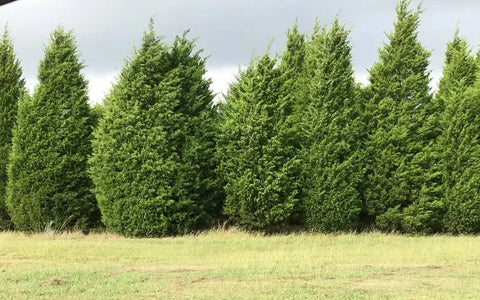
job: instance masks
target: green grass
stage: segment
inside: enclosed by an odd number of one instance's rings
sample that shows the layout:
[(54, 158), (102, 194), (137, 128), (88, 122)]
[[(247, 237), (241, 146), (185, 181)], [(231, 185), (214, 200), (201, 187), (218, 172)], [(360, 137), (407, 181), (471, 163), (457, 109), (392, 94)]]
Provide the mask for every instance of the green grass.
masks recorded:
[(195, 236), (155, 239), (129, 239), (110, 234), (94, 234), (86, 236), (79, 234), (48, 234), (26, 235), (19, 233), (0, 233), (0, 299), (149, 299), (153, 298), (174, 299), (192, 298), (197, 299), (316, 299), (320, 298), (337, 299), (396, 299), (480, 299), (480, 237), (467, 236), (457, 237), (445, 236), (415, 237), (374, 233), (334, 235), (306, 234), (270, 236), (253, 235), (232, 230), (209, 232)]

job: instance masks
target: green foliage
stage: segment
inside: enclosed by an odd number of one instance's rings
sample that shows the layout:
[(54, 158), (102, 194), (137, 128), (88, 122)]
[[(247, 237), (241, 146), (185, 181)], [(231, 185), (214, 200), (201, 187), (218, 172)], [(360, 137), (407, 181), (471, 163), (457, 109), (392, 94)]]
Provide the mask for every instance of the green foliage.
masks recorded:
[(97, 197), (104, 221), (109, 230), (132, 236), (157, 236), (184, 233), (209, 225), (220, 209), (219, 196), (214, 175), (214, 133), (215, 111), (212, 106), (213, 95), (209, 90), (210, 81), (203, 78), (205, 74), (205, 60), (193, 51), (195, 43), (186, 39), (185, 35), (176, 38), (171, 48), (164, 44), (151, 29), (144, 35), (142, 44), (122, 70), (119, 80), (105, 100), (103, 115), (95, 132), (94, 154), (91, 160), (91, 174), (95, 183)]
[(22, 72), (19, 61), (16, 59), (12, 42), (8, 34), (6, 28), (0, 40), (0, 128), (2, 129), (0, 133), (0, 230), (10, 229), (12, 226), (5, 202), (6, 198), (7, 172), (7, 166), (12, 140), (12, 130), (15, 123), (17, 112), (17, 104), (26, 92), (25, 89), (25, 82), (22, 76)]
[(300, 77), (304, 71), (304, 67), (306, 52), (306, 48), (305, 35), (299, 32), (297, 23), (295, 23), (293, 27), (287, 31), (287, 38), (286, 49), (282, 56), (280, 67), (287, 73), (287, 76), (294, 78)]
[(465, 91), (452, 96), (446, 104), (444, 121), (450, 119), (440, 142), (444, 149), (443, 157), (444, 171), (445, 206), (447, 210), (444, 222), (445, 228), (448, 232), (457, 233), (475, 233), (480, 231), (480, 190), (478, 184), (480, 180), (480, 111), (480, 83), (478, 78), (476, 84)]
[(116, 83), (102, 104), (88, 107), (87, 83), (82, 74), (83, 63), (79, 62), (73, 34), (60, 28), (53, 33), (38, 71), (39, 84), (31, 98), (26, 91), (21, 69), (7, 31), (0, 38), (0, 230), (15, 228), (24, 231), (87, 229), (101, 225), (101, 217), (108, 230), (130, 236), (150, 237), (183, 234), (206, 228), (225, 218), (244, 229), (268, 232), (302, 228), (310, 231), (331, 232), (355, 230), (371, 227), (386, 231), (428, 234), (443, 232), (458, 233), (480, 233), (480, 51), (474, 56), (466, 41), (456, 32), (445, 53), (445, 63), (437, 94), (433, 98), (429, 88), (428, 53), (417, 39), (421, 9), (410, 10), (410, 0), (399, 0), (396, 9), (397, 17), (387, 42), (379, 51), (379, 59), (370, 70), (370, 84), (365, 88), (355, 83), (348, 30), (335, 19), (330, 27), (322, 27), (317, 21), (310, 39), (298, 30), (298, 23), (288, 30), (285, 51), (275, 59), (266, 54), (251, 61), (230, 86), (225, 101), (214, 106), (210, 80), (206, 78), (206, 61), (196, 49), (195, 41), (187, 39), (187, 31), (167, 45), (154, 32), (152, 22), (140, 46), (126, 63)]
[(292, 224), (298, 210), (299, 201), (297, 195), (299, 186), (296, 179), (300, 168), (297, 156), (295, 127), (291, 123), (293, 100), (291, 90), (293, 85), (280, 67), (276, 67), (277, 61), (265, 54), (257, 61), (252, 61), (248, 69), (240, 73), (235, 83), (231, 85), (221, 112), (218, 154), (220, 164), (218, 172), (226, 184), (225, 189), (226, 197), (224, 210), (233, 222), (244, 228), (252, 230), (277, 230)]
[(357, 222), (361, 207), (361, 200), (359, 192), (359, 186), (361, 182), (361, 153), (359, 140), (361, 127), (360, 116), (360, 107), (355, 90), (355, 85), (351, 60), (351, 48), (348, 41), (348, 32), (335, 20), (329, 29), (317, 30), (307, 48), (306, 84), (306, 103), (305, 108), (298, 112), (303, 116), (300, 120), (302, 131), (306, 136), (304, 147), (303, 166), (306, 177), (305, 208), (307, 229), (319, 231), (335, 231), (352, 229)]
[(444, 64), (443, 75), (439, 83), (439, 89), (435, 98), (438, 99), (445, 104), (453, 95), (453, 97), (459, 93), (464, 91), (475, 83), (478, 66), (475, 57), (472, 55), (471, 50), (465, 39), (459, 36), (458, 28), (455, 33), (452, 41), (447, 44), (447, 48), (445, 54), (445, 60)]
[[(444, 218), (448, 204), (451, 212), (455, 201), (465, 197), (461, 192), (461, 188), (457, 191), (455, 196), (452, 195), (452, 188), (459, 185), (460, 173), (464, 172), (465, 165), (459, 165), (459, 159), (463, 155), (460, 151), (459, 138), (464, 134), (463, 130), (472, 116), (465, 118), (464, 113), (471, 113), (462, 110), (465, 91), (474, 84), (476, 78), (477, 66), (475, 59), (472, 55), (466, 41), (460, 37), (457, 30), (452, 41), (448, 43), (445, 55), (445, 63), (442, 77), (439, 83), (439, 89), (429, 108), (429, 118), (426, 123), (434, 137), (428, 145), (423, 149), (423, 164), (426, 170), (425, 175), (425, 182), (418, 200), (405, 210), (404, 228), (410, 232), (432, 233), (444, 230)], [(447, 199), (451, 204), (446, 203)]]
[[(291, 97), (292, 109), (292, 115), (288, 117), (292, 128), (289, 130), (297, 137), (290, 140), (292, 146), (299, 151), (299, 159), (301, 165), (301, 150), (303, 142), (306, 138), (305, 132), (302, 134), (300, 125), (304, 116), (298, 112), (303, 112), (306, 108), (306, 103), (305, 98), (306, 91), (305, 87), (308, 79), (305, 75), (307, 48), (307, 43), (306, 35), (300, 32), (298, 28), (297, 22), (286, 32), (287, 40), (286, 45), (279, 64), (279, 68), (288, 84), (286, 92)], [(295, 212), (292, 213), (292, 218), (291, 223), (297, 226), (303, 226), (305, 220), (304, 201), (306, 189), (305, 189), (307, 178), (300, 165), (300, 173), (296, 175), (295, 181), (298, 187), (296, 198), (300, 200), (296, 205)]]
[(100, 119), (101, 119), (103, 115), (105, 110), (104, 106), (100, 103), (96, 103), (91, 109), (90, 111), (90, 115), (92, 120), (93, 128), (96, 128)]
[(13, 145), (9, 161), (7, 195), (7, 205), (16, 229), (26, 231), (41, 231), (48, 227), (59, 230), (72, 228), (85, 229), (98, 225), (100, 215), (92, 192), (92, 183), (87, 173), (87, 158), (91, 153), (91, 135), (92, 127), (87, 95), (87, 83), (81, 73), (83, 65), (78, 61), (76, 47), (73, 34), (59, 27), (51, 36), (51, 43), (46, 49), (44, 58), (39, 65), (38, 76), (39, 83), (32, 97), (26, 97), (19, 102), (17, 122), (13, 132)]
[[(400, 212), (418, 199), (423, 184), (424, 176), (422, 150), (431, 137), (431, 133), (424, 126), (430, 104), (428, 62), (429, 52), (424, 49), (417, 39), (417, 30), (419, 22), (419, 11), (412, 11), (408, 9), (409, 1), (401, 0), (397, 6), (397, 19), (394, 25), (394, 32), (388, 35), (389, 41), (379, 52), (379, 60), (370, 70), (370, 85), (367, 91), (369, 101), (366, 106), (364, 119), (368, 120), (367, 129), (369, 136), (365, 146), (365, 161), (366, 165), (364, 186), (365, 208), (367, 213), (372, 219), (381, 216), (389, 210), (397, 207)], [(376, 225), (381, 229), (398, 228), (398, 218), (390, 218), (391, 212), (384, 218), (392, 220), (388, 222), (384, 220)]]

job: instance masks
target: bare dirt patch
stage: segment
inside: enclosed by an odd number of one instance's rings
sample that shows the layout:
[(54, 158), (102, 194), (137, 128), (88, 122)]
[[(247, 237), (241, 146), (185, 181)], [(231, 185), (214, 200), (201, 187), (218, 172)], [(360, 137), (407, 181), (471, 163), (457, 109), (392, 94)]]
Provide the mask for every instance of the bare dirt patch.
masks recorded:
[(111, 272), (111, 275), (119, 275), (123, 273), (133, 272), (149, 274), (154, 274), (177, 273), (184, 273), (201, 271), (204, 269), (194, 266), (168, 266), (164, 267), (154, 266), (138, 266), (134, 267), (130, 267), (118, 269)]
[(424, 267), (427, 269), (441, 269), (442, 267), (438, 265), (428, 265)]
[(54, 277), (47, 280), (43, 281), (43, 285), (54, 286), (58, 286), (66, 284), (67, 282), (66, 280), (59, 277)]

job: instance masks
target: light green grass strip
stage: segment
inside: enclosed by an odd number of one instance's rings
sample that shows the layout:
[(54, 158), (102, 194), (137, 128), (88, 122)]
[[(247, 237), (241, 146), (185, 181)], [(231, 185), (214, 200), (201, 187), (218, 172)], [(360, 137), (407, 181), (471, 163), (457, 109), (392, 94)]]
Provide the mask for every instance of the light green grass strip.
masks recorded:
[(0, 299), (209, 299), (398, 299), (480, 299), (480, 237), (464, 236), (456, 237), (444, 236), (414, 237), (373, 233), (336, 235), (302, 234), (278, 236), (259, 236), (231, 230), (210, 232), (193, 236), (157, 239), (129, 239), (109, 234), (94, 234), (87, 236), (79, 234), (49, 234), (27, 235), (16, 233), (0, 233)]

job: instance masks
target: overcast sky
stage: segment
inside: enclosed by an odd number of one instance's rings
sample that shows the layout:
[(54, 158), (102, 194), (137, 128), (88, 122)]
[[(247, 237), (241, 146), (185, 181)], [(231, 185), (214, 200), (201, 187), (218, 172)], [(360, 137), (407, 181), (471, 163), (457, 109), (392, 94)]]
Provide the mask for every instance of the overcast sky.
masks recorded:
[[(253, 55), (263, 53), (273, 38), (271, 53), (281, 52), (284, 46), (286, 30), (298, 19), (300, 30), (310, 34), (316, 17), (322, 24), (329, 24), (337, 13), (341, 21), (351, 29), (350, 41), (353, 47), (353, 62), (357, 80), (366, 83), (368, 70), (378, 57), (377, 50), (387, 39), (385, 34), (392, 30), (395, 14), (395, 0), (338, 0), (334, 1), (308, 0), (174, 0), (20, 0), (0, 7), (0, 23), (7, 24), (14, 42), (18, 57), (21, 61), (28, 87), (32, 90), (36, 83), (37, 67), (52, 31), (60, 25), (73, 30), (77, 38), (80, 56), (86, 66), (84, 73), (89, 82), (91, 103), (99, 102), (110, 88), (126, 59), (132, 52), (133, 47), (139, 45), (143, 32), (147, 28), (150, 16), (154, 19), (156, 32), (164, 37), (168, 42), (186, 29), (191, 29), (190, 37), (198, 39), (197, 46), (204, 49), (204, 55), (208, 55), (208, 75), (213, 81), (212, 89), (217, 93), (225, 92), (228, 86), (239, 67), (245, 66)], [(452, 38), (456, 25), (460, 24), (460, 34), (467, 38), (475, 51), (480, 43), (480, 0), (424, 0), (419, 37), (424, 46), (432, 52), (430, 68), (432, 72), (432, 87), (436, 86), (443, 64), (443, 56), (447, 41)], [(419, 1), (413, 0), (412, 7), (417, 5)]]

